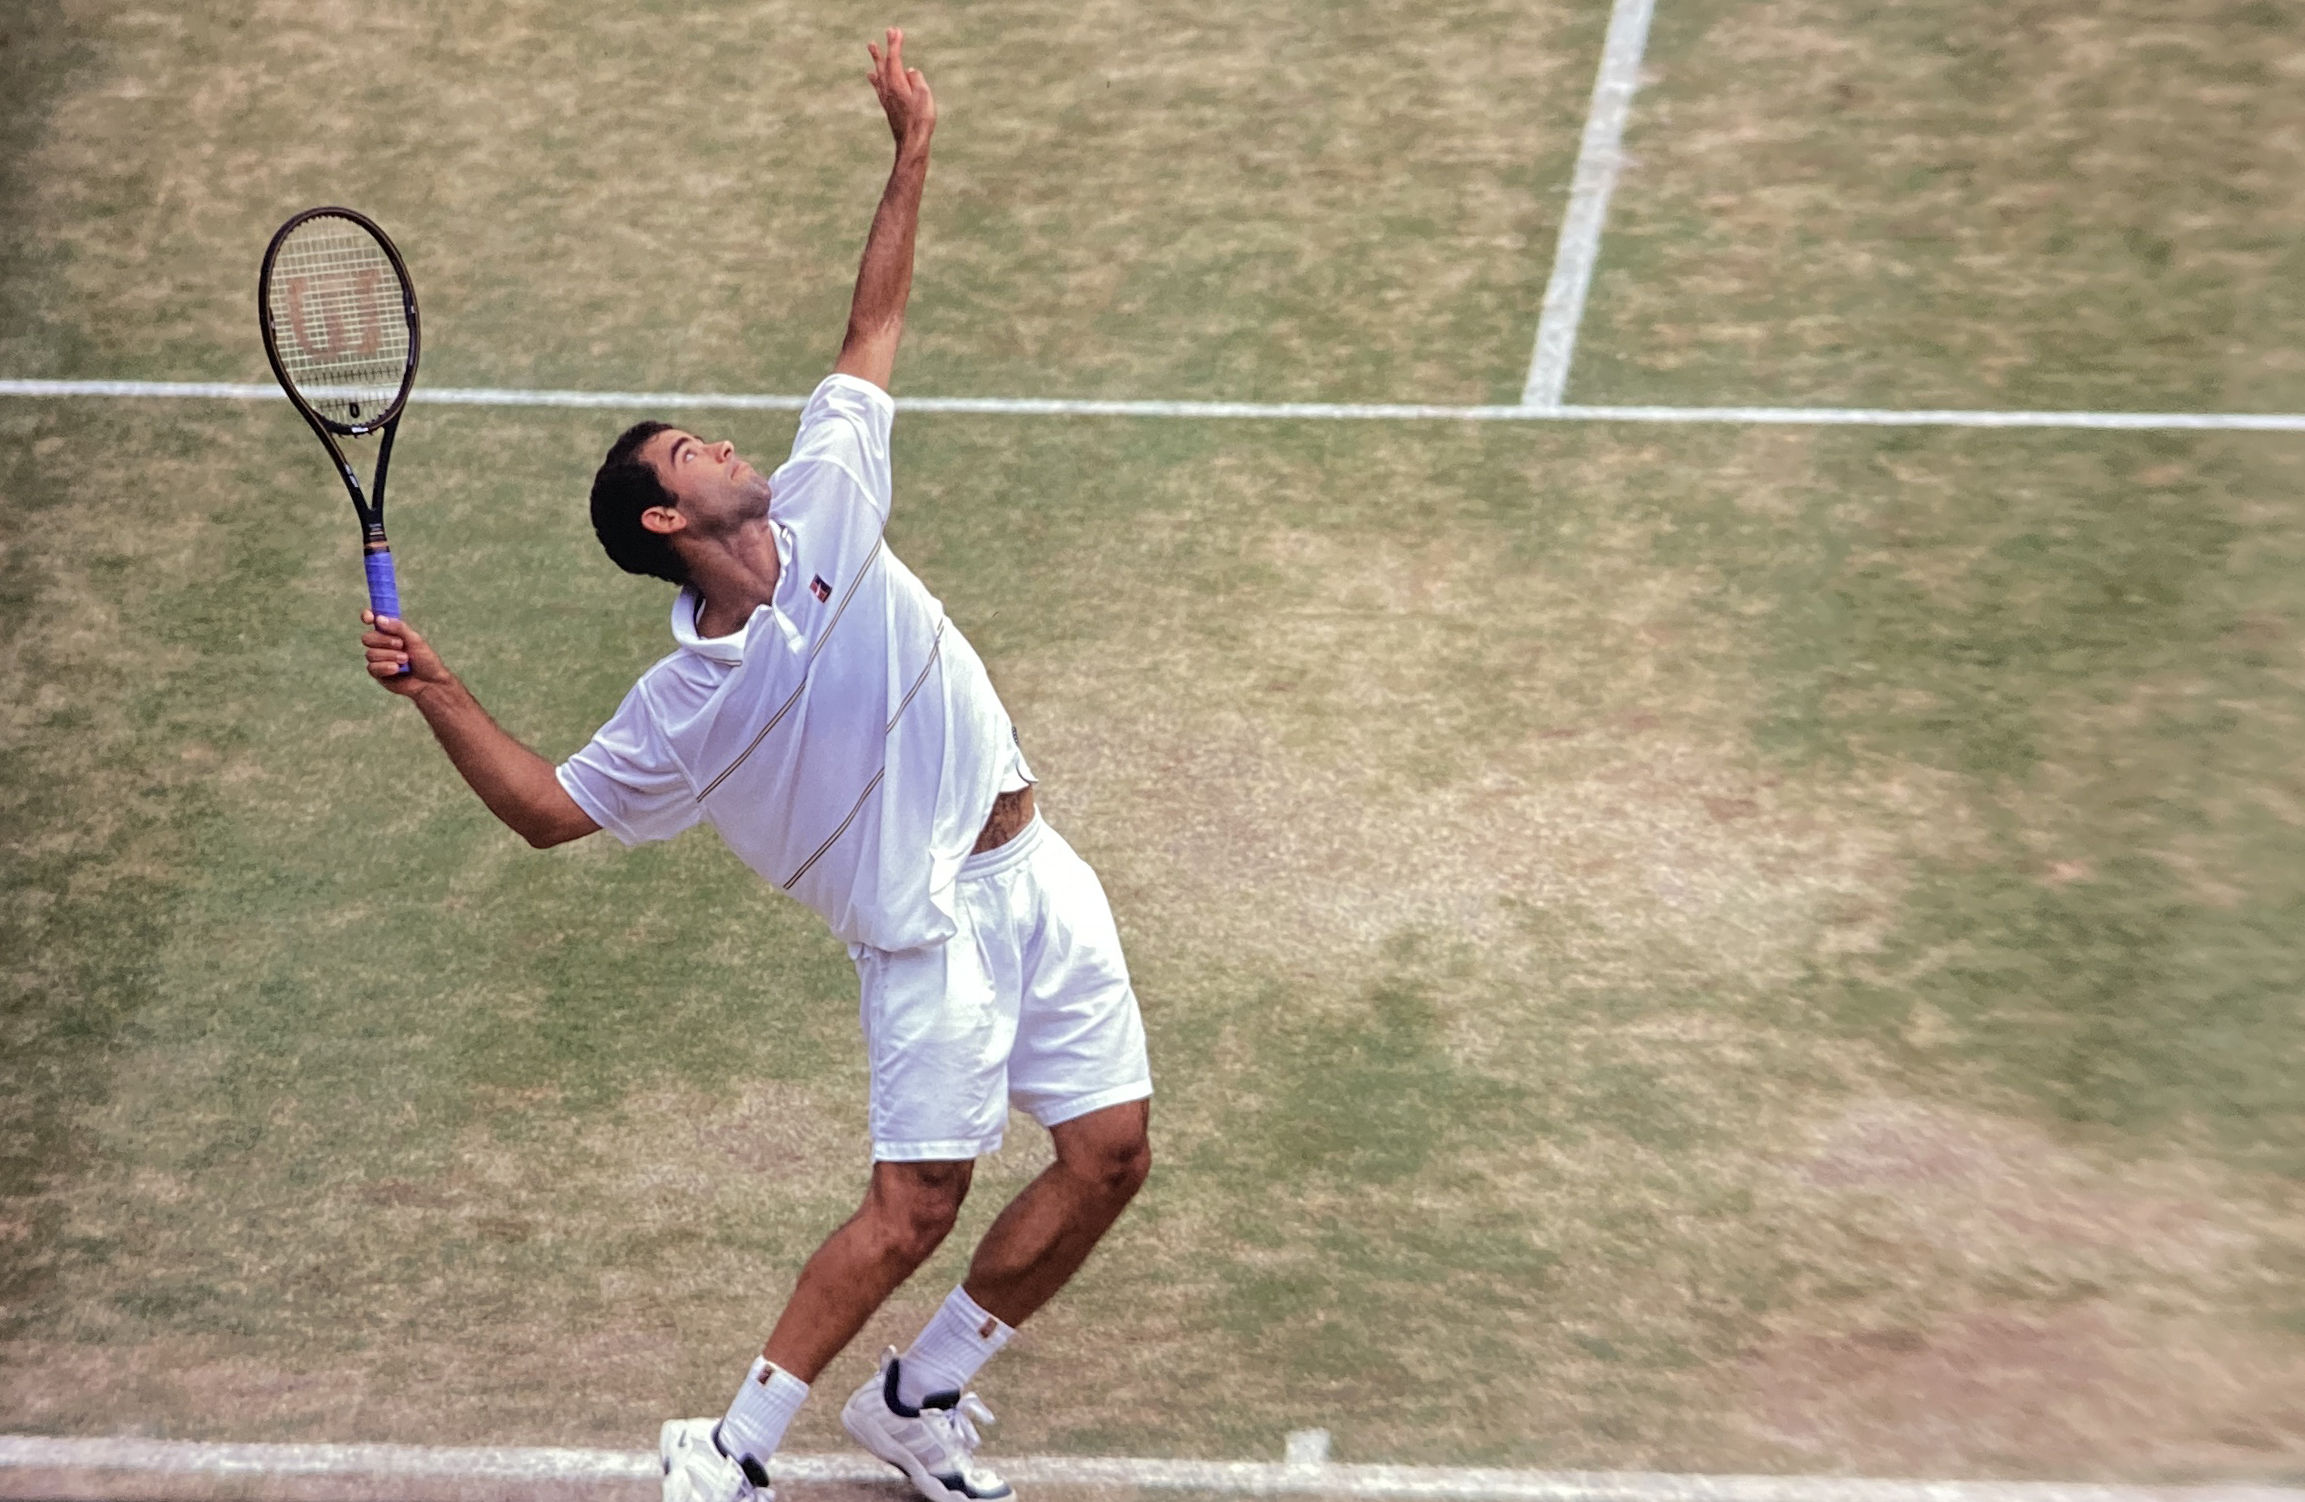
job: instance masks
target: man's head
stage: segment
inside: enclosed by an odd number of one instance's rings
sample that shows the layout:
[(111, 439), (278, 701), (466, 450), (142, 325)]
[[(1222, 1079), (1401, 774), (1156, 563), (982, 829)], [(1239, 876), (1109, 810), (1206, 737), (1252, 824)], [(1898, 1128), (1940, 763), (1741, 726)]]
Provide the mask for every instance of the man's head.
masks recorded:
[(649, 575), (682, 585), (692, 582), (688, 551), (732, 534), (747, 521), (766, 517), (770, 495), (766, 480), (726, 442), (710, 443), (663, 422), (644, 421), (627, 430), (612, 444), (592, 483), (590, 506), (595, 533), (611, 559), (627, 572)]

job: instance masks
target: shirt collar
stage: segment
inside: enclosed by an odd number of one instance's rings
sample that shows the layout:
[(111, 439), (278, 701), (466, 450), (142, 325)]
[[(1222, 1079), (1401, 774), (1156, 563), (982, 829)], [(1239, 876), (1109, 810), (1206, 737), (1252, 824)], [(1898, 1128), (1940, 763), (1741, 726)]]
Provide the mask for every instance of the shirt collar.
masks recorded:
[[(702, 605), (702, 597), (691, 587), (682, 587), (675, 599), (671, 613), (671, 629), (677, 645), (715, 662), (734, 665), (743, 661), (743, 647), (752, 623), (750, 619), (734, 632), (724, 636), (706, 637), (698, 631), (696, 621)], [(767, 606), (761, 606), (751, 619), (756, 619)]]

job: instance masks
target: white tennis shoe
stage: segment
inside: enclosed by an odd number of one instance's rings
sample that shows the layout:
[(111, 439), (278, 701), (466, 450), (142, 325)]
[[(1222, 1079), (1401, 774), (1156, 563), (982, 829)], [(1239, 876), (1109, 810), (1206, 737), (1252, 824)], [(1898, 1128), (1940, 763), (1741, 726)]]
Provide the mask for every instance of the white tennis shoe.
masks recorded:
[(663, 1470), (663, 1502), (775, 1502), (763, 1468), (751, 1467), (758, 1475), (748, 1475), (748, 1469), (721, 1451), (716, 1441), (717, 1420), (706, 1418), (665, 1421), (660, 1431), (659, 1455)]
[(928, 1502), (1011, 1502), (1015, 1489), (973, 1456), (982, 1439), (977, 1425), (994, 1423), (993, 1413), (971, 1392), (952, 1391), (925, 1396), (918, 1408), (904, 1405), (899, 1396), (900, 1357), (893, 1346), (885, 1351), (879, 1373), (853, 1393), (842, 1409), (842, 1425), (869, 1453), (899, 1469)]

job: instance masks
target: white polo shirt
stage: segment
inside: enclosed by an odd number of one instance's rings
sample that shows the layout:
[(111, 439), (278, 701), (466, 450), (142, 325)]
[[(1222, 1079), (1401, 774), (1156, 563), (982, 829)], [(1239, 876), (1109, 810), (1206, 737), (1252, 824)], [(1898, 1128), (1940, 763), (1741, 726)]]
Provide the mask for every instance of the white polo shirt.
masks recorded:
[(700, 597), (684, 588), (671, 611), (677, 650), (646, 671), (608, 723), (557, 771), (561, 786), (597, 822), (626, 845), (669, 838), (703, 819), (755, 871), (817, 912), (844, 941), (901, 951), (939, 942), (956, 932), (952, 886), (999, 793), (1031, 782), (1010, 721), (978, 657), (924, 586), (887, 548), (882, 535), (891, 504), (891, 398), (872, 383), (834, 374), (810, 396), (789, 459), (770, 476), (771, 511), (782, 570), (774, 597), (733, 634), (707, 639), (695, 631)]

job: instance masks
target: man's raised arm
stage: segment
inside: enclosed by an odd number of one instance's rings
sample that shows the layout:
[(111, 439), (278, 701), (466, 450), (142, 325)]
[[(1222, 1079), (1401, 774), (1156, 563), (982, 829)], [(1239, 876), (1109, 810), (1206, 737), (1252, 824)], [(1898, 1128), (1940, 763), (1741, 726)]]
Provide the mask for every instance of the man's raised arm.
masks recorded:
[(870, 77), (896, 141), (896, 160), (874, 218), (860, 268), (843, 346), (834, 371), (862, 378), (886, 390), (890, 382), (912, 278), (916, 232), (936, 115), (934, 98), (923, 74), (902, 64), (903, 31), (891, 27), (886, 33), (886, 51), (867, 44), (874, 65)]
[(560, 785), (551, 764), (499, 727), (420, 635), (398, 619), (379, 619), (365, 610), (362, 619), (370, 628), (362, 637), (369, 673), (390, 691), (415, 703), (456, 768), (492, 813), (537, 849), (552, 846), (593, 833), (600, 827)]

